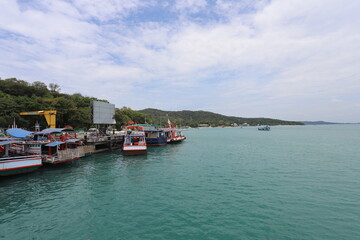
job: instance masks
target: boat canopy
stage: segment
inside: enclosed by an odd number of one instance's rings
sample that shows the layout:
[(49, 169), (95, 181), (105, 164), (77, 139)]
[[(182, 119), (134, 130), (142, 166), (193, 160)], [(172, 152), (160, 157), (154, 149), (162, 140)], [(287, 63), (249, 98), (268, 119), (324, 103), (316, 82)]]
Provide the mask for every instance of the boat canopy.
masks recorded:
[(133, 125), (128, 125), (128, 127), (131, 126), (146, 126), (144, 127), (149, 126), (159, 126), (161, 125), (151, 124), (131, 124)]
[(45, 129), (39, 132), (35, 133), (36, 134), (42, 135), (43, 134), (59, 133), (65, 130), (67, 128), (47, 128), (49, 129)]
[(166, 132), (177, 130), (178, 129), (172, 128), (162, 128), (163, 131)]
[(66, 142), (69, 143), (74, 143), (80, 141), (80, 139), (67, 139)]
[(33, 133), (33, 132), (28, 131), (23, 129), (16, 128), (13, 128), (6, 130), (7, 133), (13, 137), (20, 138), (24, 138), (29, 135)]
[(2, 137), (1, 138), (0, 136), (0, 141), (15, 141), (19, 139), (16, 138)]
[(46, 146), (52, 147), (60, 145), (66, 143), (64, 142), (52, 142), (45, 145)]
[(133, 125), (129, 126), (127, 126), (126, 129), (136, 130), (140, 129), (138, 130), (142, 130), (145, 128), (143, 126)]
[(150, 130), (159, 128), (159, 125), (149, 124), (134, 124), (132, 125), (126, 126), (126, 129), (143, 130)]
[(145, 137), (145, 135), (142, 135), (139, 134), (135, 135), (126, 135), (125, 138), (129, 138), (138, 137)]
[(21, 143), (21, 141), (0, 141), (0, 146), (9, 145), (10, 144), (17, 143)]

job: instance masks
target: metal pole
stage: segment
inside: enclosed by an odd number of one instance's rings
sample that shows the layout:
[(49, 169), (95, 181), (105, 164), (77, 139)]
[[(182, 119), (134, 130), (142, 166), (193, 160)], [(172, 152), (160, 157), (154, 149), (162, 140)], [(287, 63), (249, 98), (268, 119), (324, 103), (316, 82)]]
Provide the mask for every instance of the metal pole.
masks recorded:
[(5, 145), (5, 157), (8, 157), (9, 155), (9, 145)]

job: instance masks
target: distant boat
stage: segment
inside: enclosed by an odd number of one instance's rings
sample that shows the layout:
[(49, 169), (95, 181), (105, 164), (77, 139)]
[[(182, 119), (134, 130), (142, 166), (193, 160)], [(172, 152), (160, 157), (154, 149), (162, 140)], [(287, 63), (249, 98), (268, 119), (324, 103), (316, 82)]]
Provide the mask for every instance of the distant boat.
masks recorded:
[(147, 151), (147, 146), (144, 132), (134, 131), (128, 131), (124, 137), (124, 141), (122, 150), (125, 155), (138, 155), (145, 154)]
[(262, 126), (264, 127), (259, 127), (258, 130), (261, 131), (270, 131), (270, 127), (268, 126)]
[(185, 140), (187, 138), (181, 133), (183, 132), (179, 129), (175, 128), (174, 124), (171, 123), (169, 119), (168, 120), (168, 128), (163, 129), (165, 133), (165, 135), (167, 139), (167, 143), (179, 143)]

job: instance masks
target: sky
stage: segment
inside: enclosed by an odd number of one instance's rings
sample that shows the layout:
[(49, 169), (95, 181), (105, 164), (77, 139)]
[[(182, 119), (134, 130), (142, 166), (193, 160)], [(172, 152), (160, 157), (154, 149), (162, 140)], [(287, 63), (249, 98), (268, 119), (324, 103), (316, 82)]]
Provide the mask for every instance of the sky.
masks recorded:
[(202, 110), (240, 117), (267, 117), (288, 120), (320, 120), (338, 122), (360, 122), (360, 1), (342, 0), (139, 0), (0, 0), (0, 75), (1, 79), (13, 77), (31, 82), (57, 83), (61, 88), (61, 92), (71, 94), (75, 93), (107, 100), (120, 108), (126, 106), (135, 109), (154, 108), (173, 111), (184, 110)]

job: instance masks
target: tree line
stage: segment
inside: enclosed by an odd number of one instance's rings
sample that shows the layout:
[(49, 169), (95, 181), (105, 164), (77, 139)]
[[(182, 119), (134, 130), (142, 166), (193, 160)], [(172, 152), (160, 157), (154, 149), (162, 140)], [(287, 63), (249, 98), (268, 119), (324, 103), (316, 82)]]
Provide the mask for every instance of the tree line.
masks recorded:
[(197, 127), (201, 125), (206, 125), (215, 127), (220, 126), (248, 125), (252, 126), (265, 125), (303, 125), (303, 123), (294, 121), (286, 121), (277, 119), (265, 118), (244, 118), (240, 117), (228, 116), (206, 111), (191, 111), (187, 110), (179, 111), (164, 111), (156, 109), (148, 108), (149, 109), (140, 110), (140, 112), (151, 116), (157, 124), (164, 125), (167, 121), (169, 119), (174, 123), (179, 126), (184, 126)]
[[(90, 105), (92, 100), (108, 102), (107, 100), (99, 99), (92, 97), (84, 96), (79, 93), (71, 94), (60, 93), (61, 87), (55, 83), (51, 83), (47, 86), (45, 83), (38, 81), (32, 83), (14, 78), (7, 79), (0, 79), (0, 128), (7, 128), (13, 123), (14, 119), (18, 127), (34, 130), (35, 123), (37, 120), (42, 128), (46, 128), (47, 124), (43, 116), (21, 116), (20, 112), (51, 110), (57, 110), (57, 127), (63, 127), (69, 125), (75, 128), (87, 128), (92, 127), (91, 118), (91, 110)], [(145, 114), (138, 112), (126, 107), (119, 109), (115, 109), (116, 128), (120, 129), (122, 125), (126, 125), (130, 122), (143, 123), (147, 122), (152, 123), (152, 118)]]
[[(92, 100), (108, 102), (107, 100), (84, 96), (79, 93), (71, 94), (60, 93), (61, 87), (55, 83), (51, 83), (47, 86), (45, 83), (38, 81), (32, 83), (14, 78), (4, 79), (0, 79), (0, 128), (7, 128), (13, 123), (14, 119), (18, 127), (34, 130), (35, 123), (37, 120), (42, 128), (46, 128), (47, 124), (43, 116), (22, 116), (18, 113), (22, 112), (48, 110), (57, 110), (57, 127), (63, 127), (69, 125), (75, 128), (88, 128), (93, 127), (91, 120), (91, 110), (90, 105)], [(301, 122), (288, 121), (266, 118), (246, 118), (227, 116), (205, 111), (164, 111), (150, 108), (138, 111), (133, 110), (127, 107), (115, 108), (116, 129), (121, 129), (122, 126), (134, 123), (145, 123), (165, 125), (169, 119), (178, 126), (184, 126), (197, 127), (201, 124), (206, 124), (210, 126), (230, 126), (235, 123), (238, 125), (248, 124), (253, 126), (260, 125), (303, 125)]]

